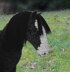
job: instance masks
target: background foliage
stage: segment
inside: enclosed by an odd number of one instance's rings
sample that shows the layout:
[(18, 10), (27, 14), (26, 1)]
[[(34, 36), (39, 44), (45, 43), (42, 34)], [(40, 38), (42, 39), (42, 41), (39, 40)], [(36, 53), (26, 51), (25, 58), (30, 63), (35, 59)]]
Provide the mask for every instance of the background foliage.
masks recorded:
[(68, 8), (66, 9), (70, 8), (70, 0), (0, 0), (0, 14), (2, 12), (3, 13), (7, 13), (7, 14), (11, 13), (15, 13), (19, 11), (28, 10), (36, 10), (40, 11), (49, 10), (55, 10), (64, 9)]

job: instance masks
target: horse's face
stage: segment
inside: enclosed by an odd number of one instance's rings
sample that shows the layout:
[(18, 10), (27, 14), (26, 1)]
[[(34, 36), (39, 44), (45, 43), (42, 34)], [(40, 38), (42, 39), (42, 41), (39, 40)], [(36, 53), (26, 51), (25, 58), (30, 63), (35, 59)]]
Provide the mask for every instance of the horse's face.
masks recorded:
[[(40, 25), (40, 19), (36, 18), (39, 16), (35, 13), (33, 13), (32, 16), (31, 22), (29, 23), (27, 33), (27, 40), (33, 45), (36, 50), (37, 50), (38, 54), (42, 55), (47, 54), (51, 51), (48, 47), (47, 38), (46, 30), (45, 29), (41, 23)], [(38, 20), (39, 20), (39, 21), (38, 22)]]
[(36, 50), (37, 50), (38, 54), (43, 55), (44, 54), (48, 54), (50, 51), (49, 47), (48, 49), (47, 38), (47, 33), (51, 32), (50, 31), (50, 30), (46, 22), (43, 17), (39, 14), (38, 14), (35, 12), (30, 12), (27, 11), (17, 14), (14, 16), (12, 18), (7, 25), (3, 30), (6, 34), (3, 36), (6, 36), (7, 41), (9, 44), (10, 45), (22, 47), (23, 46), (23, 42), (24, 44), (27, 40), (28, 41), (33, 45)]

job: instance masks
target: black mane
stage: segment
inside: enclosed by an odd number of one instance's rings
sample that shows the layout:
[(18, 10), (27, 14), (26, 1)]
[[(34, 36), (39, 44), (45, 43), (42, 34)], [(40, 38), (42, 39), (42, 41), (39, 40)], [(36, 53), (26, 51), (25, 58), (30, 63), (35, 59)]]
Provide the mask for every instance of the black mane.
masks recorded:
[(39, 29), (39, 33), (42, 34), (43, 34), (42, 27), (43, 26), (45, 28), (46, 34), (51, 33), (51, 31), (47, 23), (43, 17), (39, 14), (37, 16), (38, 25)]

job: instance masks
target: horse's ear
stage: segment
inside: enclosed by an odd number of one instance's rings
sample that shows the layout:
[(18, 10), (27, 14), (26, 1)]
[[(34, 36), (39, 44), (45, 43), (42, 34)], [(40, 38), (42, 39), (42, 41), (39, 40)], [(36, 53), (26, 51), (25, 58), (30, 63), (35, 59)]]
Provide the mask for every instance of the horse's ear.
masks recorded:
[(37, 11), (32, 11), (32, 12), (35, 16), (37, 13)]
[(37, 14), (37, 17), (38, 23), (42, 25), (45, 29), (46, 33), (50, 33), (51, 31), (47, 23), (43, 17), (39, 14)]

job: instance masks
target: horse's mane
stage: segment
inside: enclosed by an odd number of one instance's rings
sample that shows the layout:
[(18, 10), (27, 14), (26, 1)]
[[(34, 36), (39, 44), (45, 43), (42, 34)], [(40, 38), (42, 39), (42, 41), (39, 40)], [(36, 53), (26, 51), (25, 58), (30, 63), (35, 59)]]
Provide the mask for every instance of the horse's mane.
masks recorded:
[(47, 23), (43, 17), (41, 16), (43, 15), (38, 14), (37, 17), (38, 25), (39, 29), (39, 33), (42, 34), (43, 34), (42, 26), (43, 26), (46, 32), (46, 34), (51, 33), (51, 31)]

